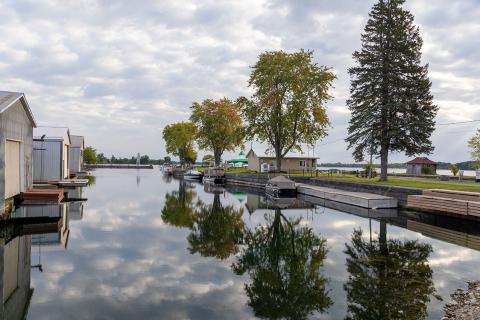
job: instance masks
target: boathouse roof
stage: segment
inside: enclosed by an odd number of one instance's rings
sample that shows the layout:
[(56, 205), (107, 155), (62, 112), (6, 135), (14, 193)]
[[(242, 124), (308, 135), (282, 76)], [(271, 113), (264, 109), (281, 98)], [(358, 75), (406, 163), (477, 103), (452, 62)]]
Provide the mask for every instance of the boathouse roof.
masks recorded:
[(412, 160), (407, 162), (407, 164), (411, 164), (428, 165), (437, 165), (437, 162), (435, 162), (431, 160), (426, 157), (418, 157)]
[(33, 138), (36, 140), (66, 140), (70, 146), (71, 142), (71, 138), (68, 127), (54, 127), (44, 126), (40, 126), (36, 128), (35, 127), (33, 134)]
[(74, 135), (70, 135), (71, 141), (71, 147), (77, 147), (81, 148), (84, 147), (84, 137), (82, 136)]
[(0, 114), (4, 112), (9, 108), (15, 104), (19, 99), (33, 127), (36, 127), (36, 123), (32, 112), (29, 106), (25, 96), (23, 93), (15, 92), (4, 91), (0, 91)]

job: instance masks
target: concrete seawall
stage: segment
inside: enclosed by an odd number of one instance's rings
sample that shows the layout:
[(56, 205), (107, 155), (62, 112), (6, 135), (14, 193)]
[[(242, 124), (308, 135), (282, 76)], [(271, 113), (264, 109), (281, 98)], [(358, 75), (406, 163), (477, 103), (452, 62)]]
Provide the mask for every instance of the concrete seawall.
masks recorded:
[[(422, 195), (422, 189), (380, 185), (364, 183), (359, 183), (344, 181), (329, 180), (324, 178), (310, 177), (292, 176), (291, 179), (298, 183), (310, 184), (311, 185), (326, 187), (347, 191), (371, 193), (396, 198), (400, 207), (406, 207), (407, 203), (408, 195)], [(226, 184), (239, 184), (249, 186), (263, 187), (268, 180), (268, 176), (257, 174), (242, 174), (226, 173)]]

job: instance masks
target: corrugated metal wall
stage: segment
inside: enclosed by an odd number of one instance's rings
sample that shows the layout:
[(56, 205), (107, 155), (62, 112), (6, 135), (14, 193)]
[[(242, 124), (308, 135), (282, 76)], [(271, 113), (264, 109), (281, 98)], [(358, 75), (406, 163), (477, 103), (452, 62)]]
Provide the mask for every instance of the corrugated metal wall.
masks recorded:
[(5, 174), (4, 170), (5, 166), (5, 142), (7, 139), (19, 141), (21, 142), (20, 157), (21, 162), (20, 171), (20, 191), (24, 191), (32, 187), (32, 152), (33, 128), (29, 119), (26, 114), (24, 108), (19, 100), (15, 104), (0, 115), (0, 212), (3, 208), (5, 199)]
[(62, 145), (62, 141), (33, 141), (33, 181), (36, 183), (46, 182), (49, 180), (60, 180), (62, 177), (62, 164), (61, 159)]
[(81, 164), (80, 159), (81, 155), (80, 148), (76, 147), (70, 147), (70, 163), (69, 165), (71, 174), (72, 173), (76, 173), (81, 171)]

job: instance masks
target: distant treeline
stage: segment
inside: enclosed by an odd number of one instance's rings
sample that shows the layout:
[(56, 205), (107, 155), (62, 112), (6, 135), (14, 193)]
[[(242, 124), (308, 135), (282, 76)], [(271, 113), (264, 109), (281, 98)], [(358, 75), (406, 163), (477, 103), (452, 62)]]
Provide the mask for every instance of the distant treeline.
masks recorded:
[[(133, 156), (130, 158), (115, 157), (114, 155), (107, 157), (102, 153), (96, 154), (96, 163), (103, 164), (137, 164), (137, 156)], [(166, 157), (163, 159), (152, 159), (147, 155), (140, 155), (140, 164), (144, 164), (161, 165), (165, 163), (170, 163), (171, 161), (170, 157)]]
[[(321, 163), (320, 166), (327, 167), (343, 167), (362, 168), (366, 164), (358, 163), (342, 163), (338, 162), (336, 163)], [(475, 170), (475, 161), (466, 161), (464, 162), (460, 162), (456, 164), (460, 170)], [(448, 170), (451, 164), (447, 162), (438, 162), (437, 169), (443, 169)], [(388, 165), (388, 168), (406, 168), (406, 163), (394, 163)], [(374, 164), (374, 167), (380, 167), (380, 164)]]

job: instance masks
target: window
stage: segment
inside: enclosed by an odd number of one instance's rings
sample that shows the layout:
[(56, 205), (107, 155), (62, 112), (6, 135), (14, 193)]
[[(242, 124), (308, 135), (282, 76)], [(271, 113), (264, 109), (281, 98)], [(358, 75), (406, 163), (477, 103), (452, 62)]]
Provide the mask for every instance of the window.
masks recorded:
[(307, 165), (307, 164), (306, 160), (300, 160), (299, 164), (301, 168), (302, 167), (306, 167)]

